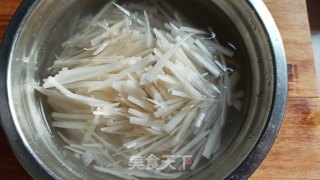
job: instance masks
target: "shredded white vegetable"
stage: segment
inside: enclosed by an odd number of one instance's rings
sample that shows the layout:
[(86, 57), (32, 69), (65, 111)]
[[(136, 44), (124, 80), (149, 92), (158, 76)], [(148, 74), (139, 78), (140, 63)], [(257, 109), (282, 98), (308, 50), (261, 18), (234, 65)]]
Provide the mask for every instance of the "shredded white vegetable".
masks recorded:
[[(41, 87), (35, 87), (36, 90), (48, 97), (47, 103), (54, 109), (51, 115), (53, 120), (52, 125), (64, 143), (64, 147), (68, 150), (87, 167), (105, 173), (126, 179), (152, 178), (167, 179), (178, 178), (184, 175), (184, 171), (177, 171), (185, 165), (181, 160), (176, 162), (176, 170), (164, 169), (160, 166), (160, 170), (150, 169), (140, 169), (128, 170), (129, 161), (133, 155), (141, 154), (145, 159), (148, 155), (175, 155), (192, 155), (193, 163), (188, 169), (196, 169), (201, 162), (211, 158), (213, 154), (217, 152), (220, 146), (221, 133), (226, 119), (228, 106), (233, 106), (241, 112), (243, 91), (235, 91), (236, 83), (240, 80), (240, 75), (237, 71), (229, 77), (227, 65), (222, 55), (232, 57), (235, 52), (208, 38), (203, 38), (211, 33), (188, 26), (182, 22), (185, 18), (176, 12), (172, 15), (165, 11), (167, 5), (163, 8), (163, 4), (152, 1), (151, 5), (130, 3), (120, 5), (110, 1), (94, 16), (88, 25), (88, 18), (82, 20), (77, 16), (78, 22), (72, 25), (71, 37), (62, 44), (63, 50), (49, 69), (52, 74), (48, 78), (44, 79)], [(172, 21), (172, 17), (176, 17), (176, 21)]]

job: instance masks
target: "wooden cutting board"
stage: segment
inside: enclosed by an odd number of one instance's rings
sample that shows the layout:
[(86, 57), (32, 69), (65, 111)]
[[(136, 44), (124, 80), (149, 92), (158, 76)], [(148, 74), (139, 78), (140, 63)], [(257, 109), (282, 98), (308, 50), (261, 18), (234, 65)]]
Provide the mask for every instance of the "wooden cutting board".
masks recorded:
[[(317, 89), (315, 71), (313, 59), (310, 34), (309, 25), (305, 0), (264, 0), (271, 12), (279, 28), (284, 42), (287, 58), (289, 81), (289, 96), (287, 109), (283, 124), (278, 138), (268, 156), (259, 168), (250, 179), (320, 179), (320, 102)], [(0, 129), (0, 154), (2, 155), (0, 159), (0, 179), (32, 179), (24, 170), (12, 153), (1, 128)], [(0, 0), (0, 42), (8, 23), (21, 0)]]
[(311, 43), (311, 39), (306, 4), (306, 0), (264, 0), (272, 14), (277, 24), (283, 39), (287, 57), (288, 70), (289, 76), (289, 97), (285, 117), (278, 137), (269, 154), (257, 171), (253, 174), (252, 179), (320, 179), (320, 101), (317, 88), (315, 70)]

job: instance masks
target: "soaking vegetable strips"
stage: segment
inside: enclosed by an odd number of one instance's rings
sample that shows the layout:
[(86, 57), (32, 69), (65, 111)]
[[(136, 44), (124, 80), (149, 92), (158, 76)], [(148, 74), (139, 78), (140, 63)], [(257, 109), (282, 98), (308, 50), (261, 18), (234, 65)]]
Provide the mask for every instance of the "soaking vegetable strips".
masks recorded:
[[(86, 166), (100, 172), (109, 174), (126, 179), (151, 178), (169, 179), (180, 177), (186, 173), (188, 169), (196, 169), (201, 161), (209, 161), (218, 150), (220, 146), (221, 134), (226, 118), (226, 107), (232, 105), (235, 98), (237, 109), (241, 110), (241, 101), (237, 100), (241, 93), (231, 99), (229, 88), (238, 81), (239, 76), (227, 67), (224, 56), (232, 57), (234, 52), (215, 41), (210, 33), (180, 22), (184, 19), (176, 12), (172, 17), (156, 2), (149, 4), (118, 4), (114, 2), (109, 2), (89, 21), (80, 19), (75, 24), (69, 39), (62, 44), (63, 50), (48, 70), (51, 74), (48, 78), (43, 80), (43, 84), (35, 89), (46, 96), (52, 111), (50, 117), (54, 120), (51, 124), (63, 141), (65, 149), (70, 152)], [(159, 167), (147, 168), (141, 164), (142, 168), (130, 168), (134, 157), (149, 158), (151, 154), (158, 157)], [(163, 157), (170, 155), (174, 169), (166, 168), (161, 163)], [(187, 156), (192, 159), (192, 163), (187, 164), (178, 156)]]

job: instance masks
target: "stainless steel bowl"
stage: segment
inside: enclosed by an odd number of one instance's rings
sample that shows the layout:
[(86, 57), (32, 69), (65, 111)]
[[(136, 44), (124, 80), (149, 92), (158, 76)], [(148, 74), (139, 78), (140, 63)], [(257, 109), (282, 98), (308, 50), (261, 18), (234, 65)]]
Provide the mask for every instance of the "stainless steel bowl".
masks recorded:
[[(278, 133), (285, 109), (287, 93), (287, 79), (284, 50), (280, 35), (272, 18), (264, 3), (260, 0), (190, 0), (186, 1), (178, 0), (167, 1), (200, 26), (207, 26), (214, 22), (218, 24), (214, 29), (217, 33), (224, 37), (223, 42), (231, 41), (238, 47), (236, 60), (241, 61), (243, 78), (242, 84), (247, 96), (244, 101), (245, 107), (241, 113), (237, 114), (229, 109), (229, 121), (223, 131), (223, 144), (219, 151), (219, 155), (210, 165), (203, 165), (201, 170), (192, 172), (185, 178), (192, 179), (245, 179), (249, 177), (264, 159), (272, 145)], [(50, 125), (46, 122), (51, 120), (45, 116), (46, 108), (33, 89), (33, 85), (38, 84), (43, 77), (47, 76), (45, 69), (54, 61), (54, 53), (61, 50), (60, 44), (67, 38), (70, 23), (77, 14), (85, 15), (98, 9), (104, 2), (97, 0), (68, 0), (42, 1), (24, 0), (8, 28), (0, 52), (1, 63), (0, 80), (1, 114), (2, 124), (16, 155), (27, 170), (35, 179), (51, 178), (56, 179), (116, 179), (116, 177), (98, 174), (86, 169), (61, 148), (61, 141), (51, 129)]]

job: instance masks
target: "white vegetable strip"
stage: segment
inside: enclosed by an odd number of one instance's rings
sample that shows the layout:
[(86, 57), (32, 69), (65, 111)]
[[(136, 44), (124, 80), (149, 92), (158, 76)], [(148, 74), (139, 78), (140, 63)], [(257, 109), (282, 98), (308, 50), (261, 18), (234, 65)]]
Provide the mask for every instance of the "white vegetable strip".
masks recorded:
[(111, 127), (111, 126), (126, 125), (129, 123), (125, 120), (119, 120), (107, 119), (106, 121), (105, 119), (106, 125)]
[(74, 120), (88, 120), (92, 118), (93, 116), (91, 114), (87, 114), (73, 113), (66, 113), (54, 112), (50, 115), (55, 119)]
[(145, 91), (143, 91), (137, 83), (132, 81), (133, 80), (127, 80), (126, 84), (126, 88), (125, 89), (128, 95), (129, 94), (134, 96), (146, 98), (147, 97), (147, 93), (146, 95)]
[(72, 129), (87, 129), (88, 127), (88, 123), (78, 122), (54, 122), (53, 121), (52, 126), (57, 128)]
[(130, 12), (121, 6), (117, 4), (114, 2), (112, 3), (121, 11), (125, 14), (125, 15), (130, 16)]
[(242, 107), (242, 103), (243, 105), (242, 101), (238, 100), (234, 100), (232, 103), (233, 106), (239, 111), (241, 111)]
[(92, 121), (90, 125), (91, 126), (89, 126), (87, 131), (83, 137), (81, 142), (83, 143), (88, 141), (95, 130), (99, 122), (99, 120), (100, 116), (95, 116)]
[[(95, 77), (101, 76), (107, 73), (111, 72), (116, 71), (122, 68), (121, 64), (117, 63), (111, 65), (107, 65), (96, 67), (86, 67), (86, 69), (80, 69), (78, 68), (60, 73), (53, 78), (58, 82), (62, 84), (66, 84), (78, 81), (89, 79)], [(47, 82), (43, 85), (45, 88), (49, 88), (53, 87), (53, 84), (49, 82), (51, 81), (45, 81)]]
[(207, 32), (197, 29), (189, 27), (182, 26), (184, 27), (180, 27), (180, 30), (184, 31), (188, 33), (198, 34), (207, 35), (208, 35), (208, 32)]
[(176, 85), (180, 84), (177, 80), (172, 77), (168, 76), (165, 76), (160, 74), (156, 77), (159, 79), (163, 81), (171, 84)]
[(185, 92), (177, 90), (172, 90), (172, 95), (180, 97), (184, 97), (187, 98), (188, 96), (189, 95)]
[(143, 68), (149, 64), (153, 61), (154, 61), (154, 57), (151, 55), (148, 56), (142, 60), (133, 65), (127, 69), (123, 71), (118, 74), (115, 75), (101, 83), (99, 86), (89, 89), (89, 91), (92, 91), (101, 89), (106, 88), (111, 85), (115, 82), (120, 80), (127, 76), (127, 74), (130, 74)]
[(49, 77), (48, 80), (63, 94), (71, 99), (72, 99), (81, 103), (86, 104), (90, 106), (96, 107), (103, 106), (112, 106), (112, 104), (107, 102), (92, 98), (75, 94), (71, 92), (65, 88), (60, 84), (57, 82), (51, 77)]
[(129, 130), (130, 128), (130, 126), (128, 125), (115, 125), (117, 126), (104, 127), (99, 130), (102, 132), (112, 134), (119, 134), (116, 132), (124, 130)]
[(135, 146), (134, 149), (137, 149), (145, 146), (151, 143), (153, 143), (157, 141), (163, 137), (164, 136), (157, 136), (153, 138), (145, 141), (142, 143)]
[(149, 119), (150, 117), (151, 116), (145, 113), (143, 113), (135, 109), (131, 108), (129, 108), (128, 113), (139, 118), (142, 118)]
[(175, 138), (176, 138), (177, 142), (178, 141), (185, 135), (191, 124), (194, 119), (195, 116), (197, 112), (197, 108), (193, 108), (191, 112), (189, 112), (184, 120), (184, 121), (178, 133)]
[(148, 94), (155, 100), (159, 102), (163, 102), (164, 100), (162, 96), (158, 90), (151, 84), (149, 85), (144, 86), (145, 89)]
[(94, 144), (81, 144), (82, 147), (89, 148), (101, 148), (104, 146), (102, 144), (98, 143)]
[(173, 139), (174, 144), (175, 142), (174, 146), (175, 145), (171, 152), (171, 153), (175, 154), (181, 147), (187, 143), (186, 141), (189, 139), (193, 139), (190, 137), (193, 137), (193, 135), (192, 131), (187, 131), (180, 139), (180, 140), (176, 138)]
[(87, 167), (92, 163), (94, 159), (93, 155), (90, 151), (86, 151), (83, 155), (82, 153), (81, 159), (85, 167)]
[(170, 139), (172, 138), (168, 136), (166, 137), (165, 137), (160, 140), (159, 140), (146, 148), (142, 150), (142, 151), (138, 154), (145, 155), (151, 152), (162, 144), (166, 142)]
[(153, 110), (152, 105), (150, 105), (147, 101), (141, 100), (135, 97), (131, 96), (129, 96), (128, 98), (128, 102), (129, 101), (139, 106), (140, 107), (141, 107), (146, 110), (152, 112)]
[(153, 84), (155, 87), (159, 92), (165, 101), (166, 100), (170, 100), (173, 96), (169, 93), (168, 92), (166, 89), (165, 85), (164, 87), (160, 82), (153, 82)]
[(157, 62), (153, 69), (153, 71), (150, 71), (147, 77), (147, 79), (150, 81), (148, 82), (153, 82), (156, 77), (156, 76), (163, 67), (167, 65), (166, 64), (169, 60), (169, 59), (177, 50), (184, 42), (194, 34), (190, 34), (186, 36), (172, 48), (168, 51), (161, 57), (160, 58)]
[(102, 43), (92, 55), (96, 56), (97, 55), (101, 53), (107, 46), (109, 43), (109, 41)]
[(181, 111), (174, 116), (164, 128), (165, 131), (169, 133), (174, 129), (176, 128), (176, 127), (184, 118), (190, 111), (191, 110), (185, 110)]
[(208, 47), (211, 47), (210, 50), (216, 50), (220, 52), (229, 57), (233, 57), (234, 53), (233, 51), (222, 46), (221, 45), (211, 41), (205, 41), (208, 43)]
[(212, 54), (205, 46), (199, 39), (196, 39), (195, 43), (208, 57), (212, 57)]
[(168, 107), (163, 107), (159, 108), (156, 112), (154, 112), (155, 117), (157, 117), (157, 118), (162, 116), (166, 116), (170, 114), (174, 111), (181, 108), (185, 102), (186, 101), (181, 101), (183, 102), (179, 102)]
[(136, 56), (139, 56), (144, 57), (152, 53), (153, 49), (151, 48), (149, 48), (145, 50), (140, 52), (141, 53), (137, 53)]
[(72, 144), (73, 142), (62, 134), (62, 133), (58, 131), (57, 133), (62, 140), (67, 144)]
[(75, 153), (82, 155), (84, 152), (81, 151), (76, 149), (69, 146), (65, 146), (63, 147)]
[(207, 108), (201, 108), (201, 110), (199, 112), (197, 117), (195, 121), (195, 126), (196, 128), (200, 128), (203, 124), (203, 122), (205, 118), (210, 107), (210, 106)]
[(179, 97), (175, 97), (167, 101), (165, 101), (162, 103), (164, 106), (168, 106), (179, 102), (185, 101), (186, 99)]
[(191, 165), (190, 169), (193, 170), (196, 168), (202, 156), (202, 152), (204, 148), (203, 144), (204, 142), (205, 144), (206, 139), (203, 139), (203, 143), (202, 140), (199, 144), (200, 145), (201, 143), (202, 148), (201, 146), (199, 151), (198, 149), (198, 151), (194, 158), (193, 159), (192, 165)]
[(150, 48), (152, 44), (152, 37), (150, 25), (148, 16), (146, 11), (144, 11), (145, 21), (145, 25), (146, 37), (147, 47), (148, 47)]
[(192, 52), (192, 54), (198, 62), (202, 64), (210, 73), (216, 77), (218, 77), (221, 73), (218, 69), (215, 64), (211, 63), (203, 58), (202, 56), (194, 52), (193, 54)]
[(136, 125), (146, 126), (149, 127), (154, 127), (158, 129), (162, 129), (163, 127), (163, 125), (158, 122), (145, 119), (133, 117), (130, 117), (130, 123)]
[(123, 147), (127, 148), (128, 149), (134, 148), (135, 147), (149, 139), (151, 139), (151, 137), (149, 136), (143, 136), (143, 137), (136, 139), (132, 141), (128, 142), (124, 144), (123, 143)]
[[(193, 86), (188, 83), (183, 83), (183, 84), (186, 89), (194, 99), (199, 100), (203, 99), (202, 98), (202, 96)], [(189, 82), (176, 70), (178, 69), (176, 69), (174, 64), (169, 64), (171, 65), (167, 66), (172, 72), (175, 76), (177, 78), (181, 81), (179, 82)]]
[[(231, 106), (232, 104), (231, 100), (232, 101), (231, 89), (232, 91), (230, 84), (229, 78), (229, 74), (228, 73), (225, 73), (223, 79), (224, 77), (224, 83), (227, 89), (226, 90), (227, 92), (226, 93), (228, 105)], [(221, 53), (220, 52), (220, 56), (223, 68), (225, 72), (226, 72), (226, 61), (224, 55)], [(218, 64), (221, 62), (217, 61), (216, 60), (216, 64)], [(216, 40), (215, 38), (216, 42), (218, 42), (217, 37)]]
[(122, 53), (127, 57), (134, 56), (134, 55), (139, 53), (149, 48), (146, 45), (145, 41), (145, 37), (144, 37), (139, 40), (135, 42), (134, 42), (129, 46), (125, 49), (124, 49), (120, 52)]
[(221, 128), (221, 126), (217, 125), (212, 127), (214, 128), (212, 129), (210, 134), (208, 138), (204, 149), (202, 155), (208, 159), (210, 159), (211, 155), (212, 155), (213, 151), (218, 145), (219, 141), (218, 142), (218, 138), (220, 138)]
[(116, 148), (111, 144), (105, 140), (100, 136), (96, 133), (94, 133), (93, 136), (101, 143), (107, 147), (114, 152), (117, 152), (120, 156), (126, 160), (130, 159), (129, 158), (128, 156), (118, 151), (118, 149)]
[[(79, 65), (86, 64), (92, 64), (94, 65), (105, 64), (117, 62), (120, 60), (122, 60), (126, 58), (123, 56), (108, 56), (110, 57), (105, 57), (101, 58), (95, 57), (80, 59), (72, 59), (66, 60), (60, 61), (62, 60), (56, 60), (54, 63), (53, 67), (56, 68), (67, 67)], [(137, 57), (139, 57), (138, 55)]]
[(185, 154), (192, 148), (197, 144), (211, 132), (209, 131), (205, 131), (207, 132), (203, 132), (194, 138), (194, 139), (181, 149), (174, 154), (176, 155), (181, 155)]

